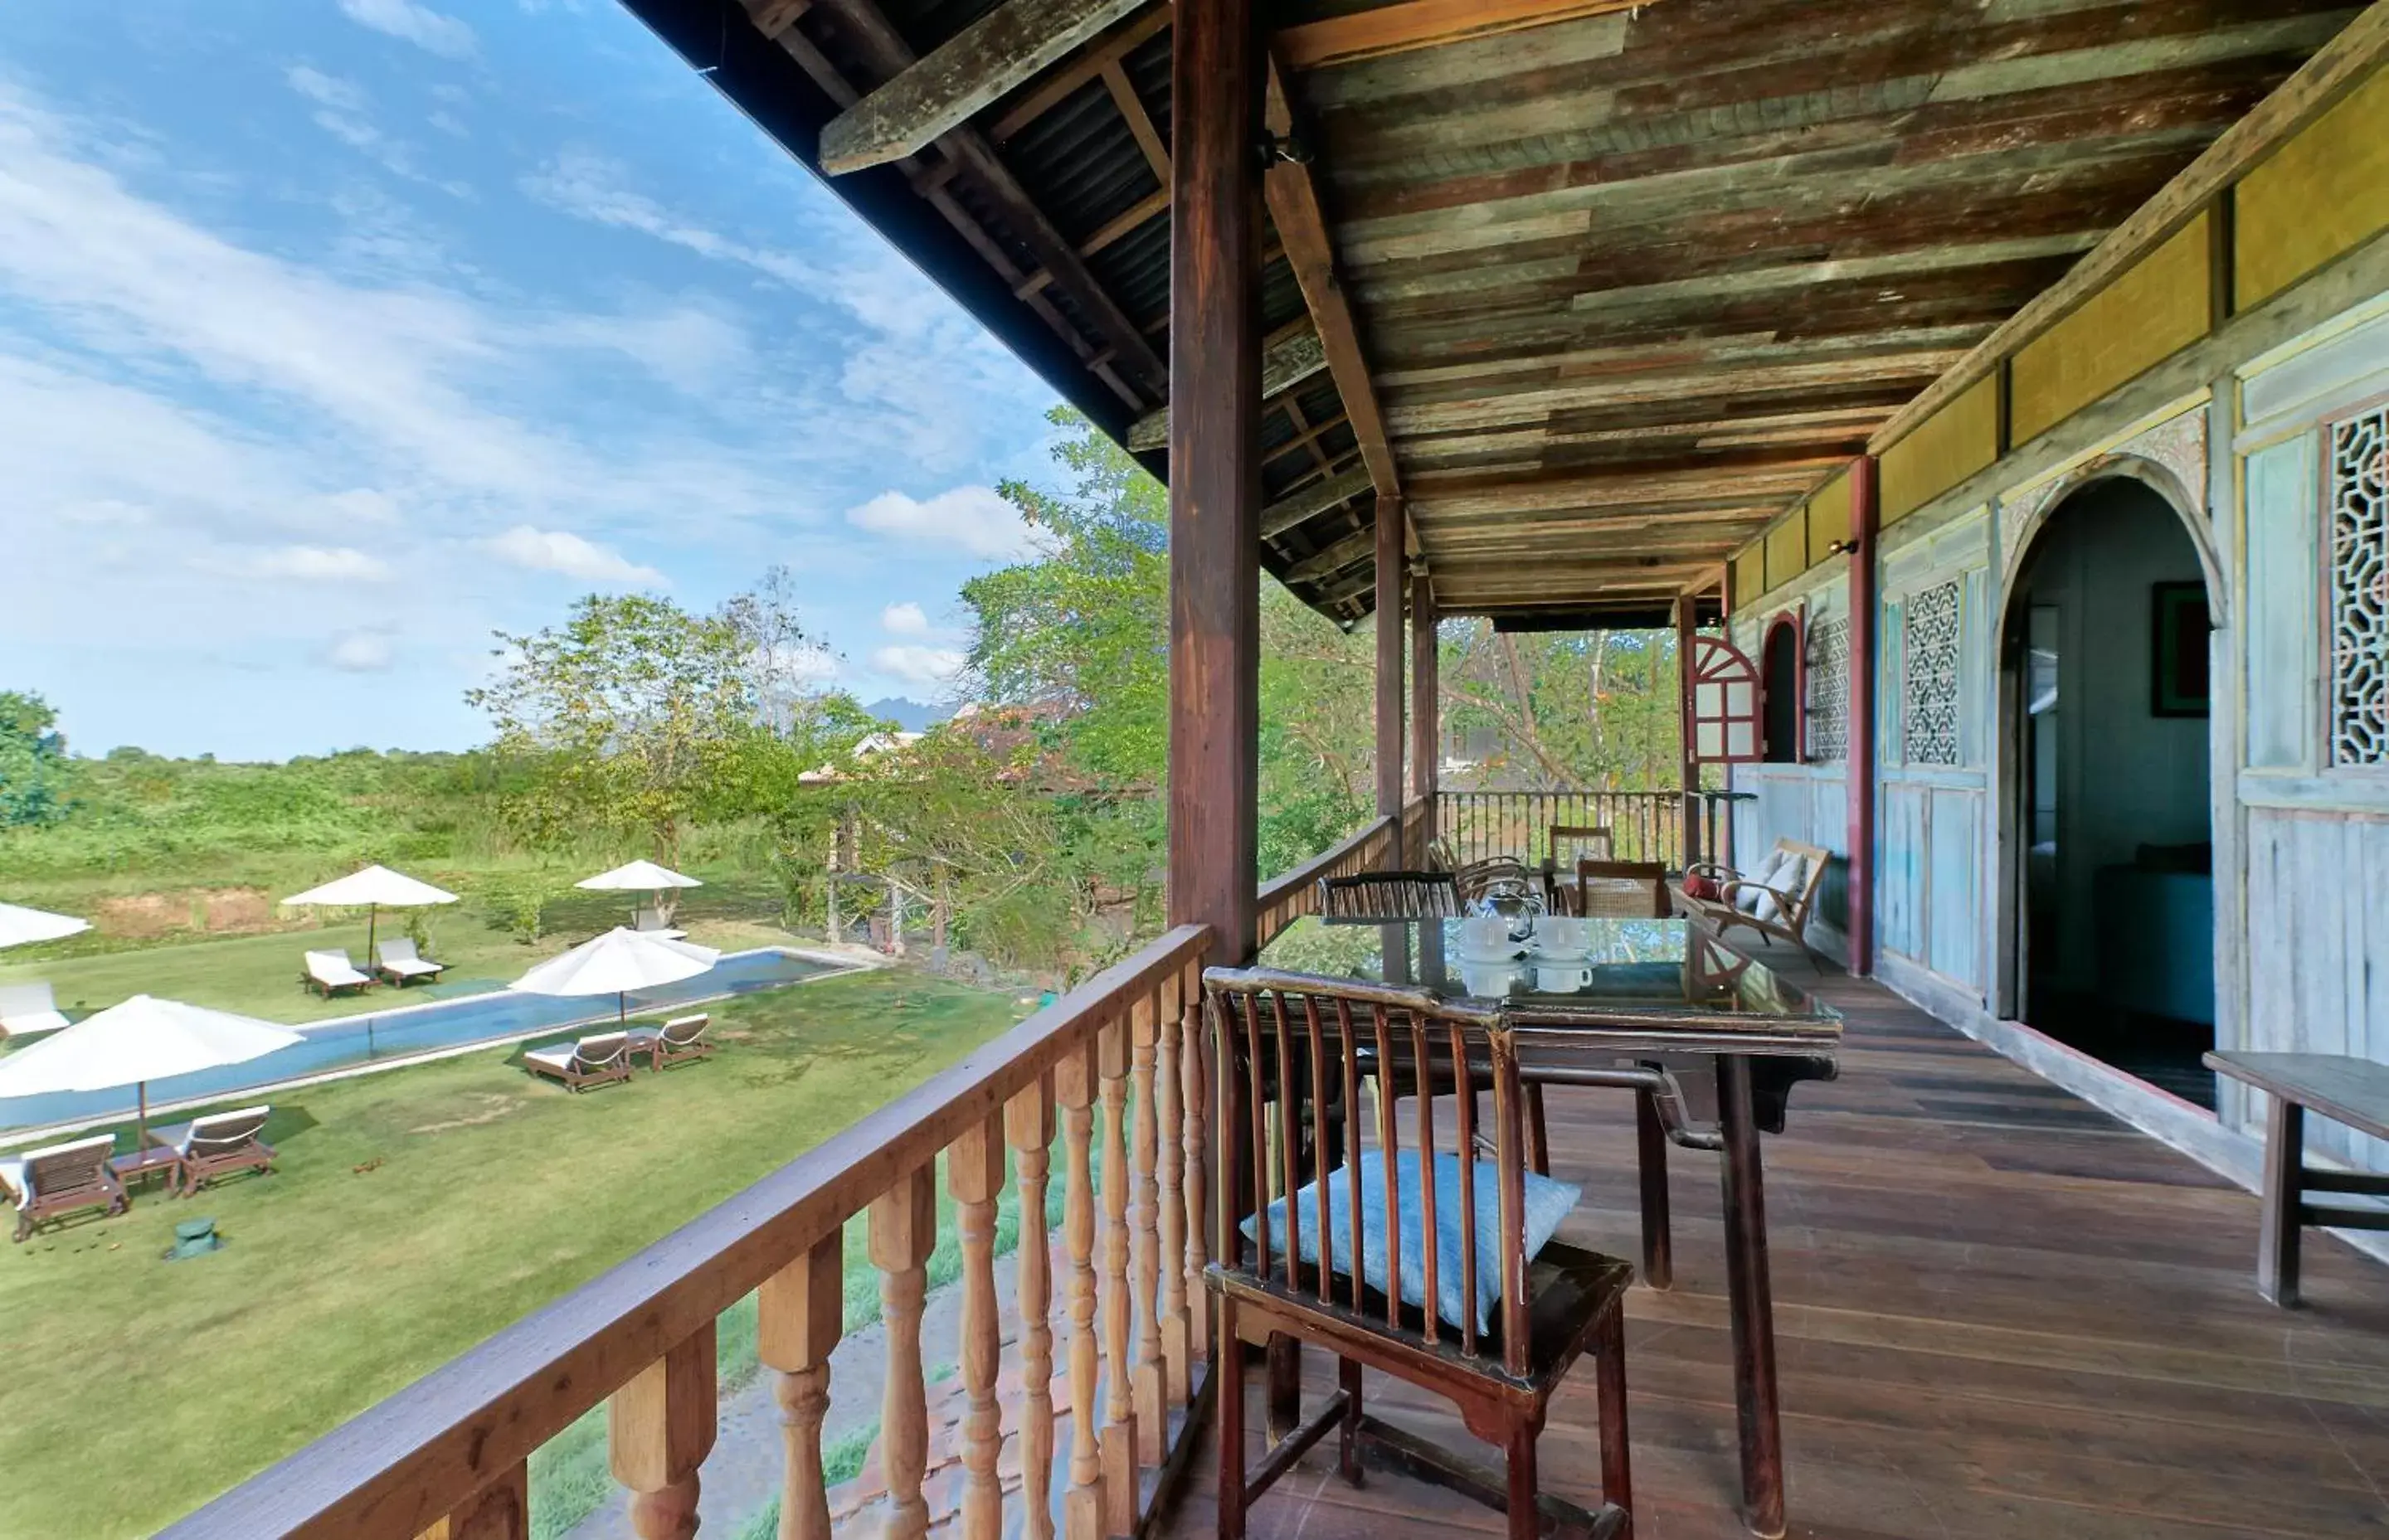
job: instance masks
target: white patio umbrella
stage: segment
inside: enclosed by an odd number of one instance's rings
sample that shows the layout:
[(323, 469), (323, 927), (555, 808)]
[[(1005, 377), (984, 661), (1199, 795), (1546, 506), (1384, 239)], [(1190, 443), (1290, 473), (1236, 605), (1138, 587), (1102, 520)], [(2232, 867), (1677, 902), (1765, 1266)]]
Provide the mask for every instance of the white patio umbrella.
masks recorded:
[(378, 907), (415, 907), (457, 902), (457, 896), (377, 864), (280, 902), (289, 906), (368, 907), (369, 913), (366, 967), (374, 967), (374, 948)]
[(252, 1018), (144, 995), (134, 996), (0, 1061), (0, 1098), (106, 1089), (131, 1084), (137, 1086), (137, 1141), (146, 1144), (147, 1082), (243, 1062), (305, 1041), (298, 1033)]
[(652, 893), (657, 910), (662, 910), (663, 895), (667, 890), (684, 889), (704, 885), (701, 881), (646, 859), (640, 859), (576, 883), (576, 888), (603, 891), (644, 891)]
[(507, 986), (514, 991), (557, 997), (592, 997), (610, 993), (618, 994), (618, 1020), (627, 1020), (627, 992), (678, 982), (710, 971), (721, 956), (717, 949), (620, 926), (534, 968)]
[(89, 923), (80, 919), (0, 902), (0, 948), (56, 939), (91, 929)]

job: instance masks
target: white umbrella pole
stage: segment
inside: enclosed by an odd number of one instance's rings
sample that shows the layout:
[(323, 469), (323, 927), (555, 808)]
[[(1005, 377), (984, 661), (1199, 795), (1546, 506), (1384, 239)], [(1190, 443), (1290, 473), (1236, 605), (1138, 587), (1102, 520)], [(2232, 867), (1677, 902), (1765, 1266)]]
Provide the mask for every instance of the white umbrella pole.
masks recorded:
[(367, 972), (372, 972), (376, 966), (374, 951), (377, 917), (377, 904), (369, 904), (368, 939), (366, 953)]
[(146, 1131), (147, 1108), (146, 1098), (146, 1081), (136, 1082), (136, 1153), (145, 1148), (147, 1143)]

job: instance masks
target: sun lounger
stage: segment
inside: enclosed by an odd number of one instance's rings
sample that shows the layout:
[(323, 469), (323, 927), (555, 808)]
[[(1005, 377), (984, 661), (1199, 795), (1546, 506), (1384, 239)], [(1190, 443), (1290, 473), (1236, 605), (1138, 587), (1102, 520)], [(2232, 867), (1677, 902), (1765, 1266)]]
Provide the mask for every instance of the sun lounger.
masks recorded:
[(67, 1018), (57, 1010), (51, 985), (45, 981), (0, 986), (0, 1034), (15, 1037), (57, 1030), (69, 1025)]
[(628, 1035), (630, 1053), (633, 1056), (647, 1055), (652, 1071), (659, 1071), (669, 1064), (709, 1056), (713, 1046), (704, 1039), (709, 1025), (709, 1014), (701, 1013), (669, 1019), (658, 1028), (632, 1028)]
[(148, 1130), (149, 1146), (174, 1150), (182, 1158), (182, 1192), (188, 1196), (210, 1179), (245, 1170), (270, 1172), (276, 1152), (259, 1137), (271, 1113), (271, 1106), (262, 1104), (210, 1115), (179, 1125)]
[(328, 998), (347, 989), (362, 991), (372, 985), (374, 979), (354, 968), (346, 949), (308, 950), (300, 981)]
[(111, 1134), (30, 1151), (4, 1165), (0, 1177), (18, 1213), (14, 1240), (20, 1243), (32, 1236), (39, 1222), (68, 1213), (98, 1206), (110, 1215), (123, 1213), (129, 1203), (123, 1187), (108, 1165), (114, 1140)]
[(380, 942), (376, 948), (377, 973), (401, 986), (413, 980), (435, 981), (446, 966), (422, 958), (413, 939), (398, 938)]
[(571, 1045), (557, 1045), (524, 1052), (525, 1068), (531, 1074), (555, 1079), (575, 1092), (593, 1085), (629, 1080), (632, 1073), (628, 1033), (616, 1031), (585, 1037)]

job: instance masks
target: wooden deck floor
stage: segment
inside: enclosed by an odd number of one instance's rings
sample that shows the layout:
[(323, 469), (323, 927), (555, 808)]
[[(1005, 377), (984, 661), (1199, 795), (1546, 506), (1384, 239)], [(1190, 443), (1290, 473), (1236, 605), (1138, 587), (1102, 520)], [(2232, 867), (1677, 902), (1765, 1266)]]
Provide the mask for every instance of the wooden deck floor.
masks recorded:
[[(2389, 1526), (2389, 1270), (2319, 1234), (2307, 1240), (2308, 1308), (2285, 1314), (2255, 1295), (2255, 1199), (1868, 984), (1832, 975), (1820, 991), (1849, 1018), (1842, 1079), (1795, 1091), (1787, 1134), (1767, 1139), (1768, 1190), (1789, 1472), (1790, 1534), (1845, 1540), (2383, 1534)], [(1638, 1286), (1629, 1300), (1629, 1362), (1639, 1540), (1732, 1540), (1737, 1477), (1715, 1157), (1674, 1152), (1677, 1285), (1664, 1295)], [(1365, 1490), (1345, 1488), (1317, 1450), (1251, 1513), (1257, 1538), (1496, 1531), (1499, 1517), (1418, 1483), (1373, 1472)], [(1636, 1251), (1630, 1103), (1580, 1092), (1552, 1101), (1556, 1173), (1589, 1184), (1569, 1237), (1629, 1257)], [(1590, 1369), (1582, 1368), (1556, 1403), (1540, 1455), (1546, 1487), (1589, 1502), (1599, 1490)], [(1372, 1375), (1373, 1409), (1455, 1445), (1468, 1438), (1441, 1405)], [(1214, 1529), (1208, 1450), (1168, 1533), (1192, 1538)]]

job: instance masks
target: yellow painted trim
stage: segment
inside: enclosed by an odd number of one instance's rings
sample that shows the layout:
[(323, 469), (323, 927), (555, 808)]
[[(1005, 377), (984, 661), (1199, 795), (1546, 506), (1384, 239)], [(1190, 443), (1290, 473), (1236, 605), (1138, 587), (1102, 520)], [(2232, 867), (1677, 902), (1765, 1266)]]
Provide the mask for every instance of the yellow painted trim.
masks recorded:
[(1766, 538), (1768, 586), (1770, 591), (1797, 578), (1807, 569), (1805, 527), (1800, 509), (1795, 509), (1792, 516), (1780, 521), (1769, 530)]
[(1998, 425), (1999, 377), (1996, 371), (1970, 387), (1884, 452), (1880, 460), (1881, 524), (1890, 526), (1999, 459)]
[(1808, 561), (1811, 568), (1828, 559), (1831, 554), (1828, 548), (1850, 536), (1851, 484), (1848, 471), (1837, 474), (1816, 491), (1808, 505)]
[(2236, 308), (2250, 309), (2389, 227), (2389, 69), (2378, 71), (2242, 175), (2236, 187), (2233, 275)]
[(2014, 443), (2025, 443), (2208, 333), (2210, 320), (2211, 210), (2203, 210), (2173, 235), (2018, 350), (2011, 362), (2012, 427)]

